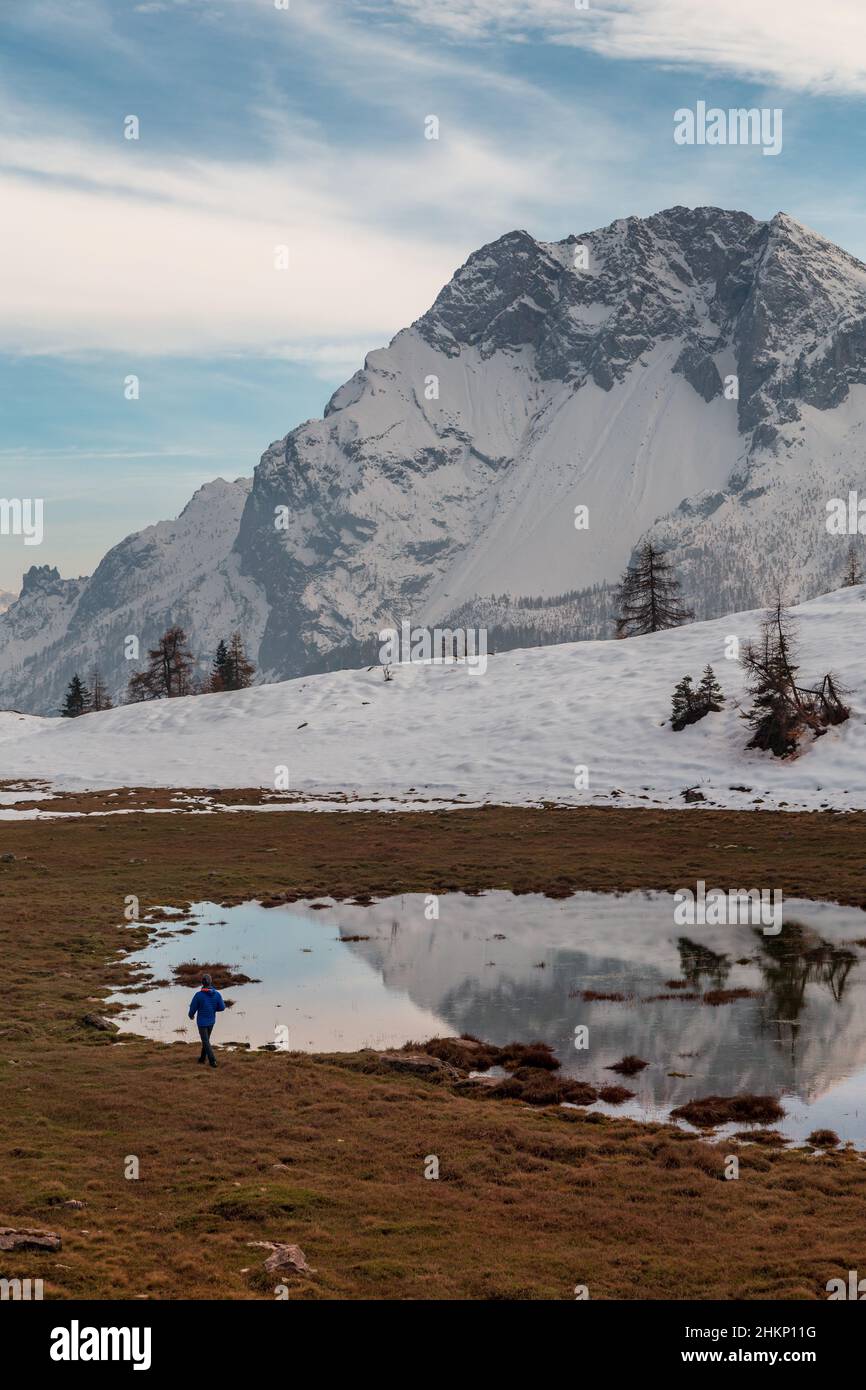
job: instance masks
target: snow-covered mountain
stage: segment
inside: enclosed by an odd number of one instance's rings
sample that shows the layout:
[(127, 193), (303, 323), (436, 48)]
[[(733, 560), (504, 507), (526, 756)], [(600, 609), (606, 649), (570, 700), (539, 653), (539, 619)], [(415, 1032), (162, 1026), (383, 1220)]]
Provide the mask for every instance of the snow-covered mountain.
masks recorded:
[[(841, 573), (848, 539), (826, 533), (826, 502), (863, 484), (862, 449), (866, 432), (866, 266), (782, 213), (765, 223), (735, 211), (677, 208), (550, 244), (517, 230), (472, 255), (422, 318), (378, 352), (330, 400), (322, 420), (307, 421), (265, 451), (251, 484), (216, 482), (198, 493), (177, 522), (150, 527), (109, 552), (91, 579), (62, 581), (48, 567), (29, 571), (20, 599), (0, 619), (0, 706), (55, 709), (70, 673), (98, 662), (111, 687), (126, 685), (122, 637), (136, 633), (143, 647), (170, 621), (182, 622), (204, 656), (231, 627), (241, 627), (266, 680), (358, 663), (372, 634), (390, 623), (485, 625), (495, 647), (609, 634), (609, 584), (617, 579), (637, 540), (651, 531), (673, 549), (698, 617), (760, 605), (779, 579), (800, 599), (832, 588)], [(575, 527), (577, 507), (588, 508), (588, 529)]]
[(239, 557), (233, 551), (241, 515), (252, 484), (247, 478), (229, 482), (219, 479), (199, 489), (176, 521), (163, 521), (129, 537), (109, 551), (90, 578), (64, 580), (50, 565), (34, 566), (24, 575), (21, 596), (0, 618), (0, 707), (57, 712), (67, 682), (76, 670), (85, 677), (94, 666), (99, 668), (113, 694), (121, 693), (135, 664), (125, 659), (125, 638), (136, 635), (142, 655), (174, 621), (184, 626), (202, 651), (212, 652), (221, 636), (239, 626), (249, 633), (250, 645), (255, 651), (263, 629), (263, 606), (255, 585), (240, 573)]
[[(623, 641), (591, 641), (506, 652), (490, 657), (483, 672), (458, 662), (399, 665), (387, 683), (379, 667), (323, 673), (235, 692), (130, 705), (72, 720), (0, 712), (0, 767), (5, 778), (41, 778), (60, 790), (154, 786), (197, 788), (275, 787), (279, 768), (288, 768), (288, 794), (317, 809), (343, 809), (346, 802), (329, 797), (387, 798), (372, 805), (436, 806), (438, 797), (453, 802), (592, 804), (685, 807), (684, 790), (699, 787), (702, 807), (866, 809), (866, 674), (862, 659), (866, 621), (866, 586), (858, 584), (794, 608), (800, 637), (802, 677), (811, 683), (831, 668), (850, 692), (851, 717), (816, 740), (806, 739), (794, 761), (746, 749), (748, 731), (736, 705), (746, 701), (740, 662), (726, 659), (731, 634), (744, 641), (757, 634), (761, 612), (742, 613)], [(726, 696), (725, 708), (678, 733), (669, 727), (671, 693), (684, 673), (696, 678), (711, 662)]]

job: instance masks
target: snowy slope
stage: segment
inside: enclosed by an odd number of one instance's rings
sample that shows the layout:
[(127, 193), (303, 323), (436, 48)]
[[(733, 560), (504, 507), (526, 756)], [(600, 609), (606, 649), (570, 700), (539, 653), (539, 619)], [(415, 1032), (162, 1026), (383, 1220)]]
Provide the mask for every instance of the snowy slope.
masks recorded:
[[(288, 766), (291, 791), (304, 798), (345, 792), (363, 798), (378, 796), (413, 802), (434, 797), (472, 801), (683, 806), (682, 789), (699, 785), (709, 806), (866, 808), (866, 670), (862, 661), (866, 628), (866, 584), (810, 601), (798, 609), (804, 678), (833, 669), (851, 690), (852, 719), (809, 744), (794, 762), (744, 750), (747, 732), (733, 704), (743, 696), (741, 667), (724, 657), (725, 639), (734, 633), (743, 641), (756, 633), (760, 612), (749, 612), (621, 642), (590, 642), (508, 652), (488, 659), (487, 672), (471, 674), (463, 664), (418, 664), (397, 667), (394, 680), (386, 684), (379, 669), (327, 673), (239, 692), (124, 707), (72, 721), (0, 713), (0, 777), (41, 777), (59, 789), (134, 786), (273, 787), (276, 767)], [(675, 734), (666, 723), (673, 685), (686, 672), (697, 678), (707, 663), (713, 664), (728, 700), (725, 710)], [(589, 769), (589, 791), (574, 790), (575, 766)]]

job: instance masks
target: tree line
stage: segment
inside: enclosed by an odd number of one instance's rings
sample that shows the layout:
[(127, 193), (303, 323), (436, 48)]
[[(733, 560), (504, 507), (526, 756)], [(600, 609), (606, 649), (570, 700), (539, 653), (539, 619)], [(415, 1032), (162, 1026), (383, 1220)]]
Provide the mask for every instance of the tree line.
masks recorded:
[[(219, 642), (208, 672), (203, 675), (198, 669), (199, 663), (189, 647), (187, 635), (182, 627), (176, 625), (167, 629), (154, 648), (149, 649), (145, 668), (132, 674), (127, 684), (125, 704), (244, 689), (252, 685), (256, 667), (247, 655), (242, 635), (238, 630)], [(93, 671), (86, 684), (76, 672), (70, 680), (60, 712), (65, 717), (77, 717), (91, 712), (112, 708), (112, 703), (99, 671)]]

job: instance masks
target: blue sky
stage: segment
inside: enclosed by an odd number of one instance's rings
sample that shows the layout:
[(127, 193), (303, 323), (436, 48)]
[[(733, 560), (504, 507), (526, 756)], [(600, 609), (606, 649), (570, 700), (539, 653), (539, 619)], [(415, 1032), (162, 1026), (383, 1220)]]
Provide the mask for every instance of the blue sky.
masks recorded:
[[(438, 290), (473, 249), (518, 225), (547, 240), (680, 203), (738, 207), (765, 218), (781, 208), (866, 260), (862, 150), (866, 133), (866, 8), (857, 0), (728, 0), (724, 7), (688, 0), (601, 0), (580, 11), (571, 0), (290, 0), (286, 10), (267, 0), (46, 0), (0, 9), (0, 495), (45, 498), (45, 539), (40, 548), (0, 535), (0, 588), (16, 590), (29, 563), (56, 563), (64, 575), (90, 572), (107, 548), (128, 533), (179, 510), (197, 485), (213, 477), (250, 474), (267, 444), (313, 414), (373, 349), (426, 309)], [(777, 158), (755, 147), (681, 147), (673, 142), (673, 112), (700, 100), (719, 106), (782, 107), (784, 143)], [(124, 399), (124, 378), (140, 378), (140, 400)], [(276, 245), (289, 248), (289, 270), (273, 269)], [(440, 140), (424, 139), (425, 118), (439, 117)], [(141, 122), (138, 141), (123, 138), (129, 114)]]

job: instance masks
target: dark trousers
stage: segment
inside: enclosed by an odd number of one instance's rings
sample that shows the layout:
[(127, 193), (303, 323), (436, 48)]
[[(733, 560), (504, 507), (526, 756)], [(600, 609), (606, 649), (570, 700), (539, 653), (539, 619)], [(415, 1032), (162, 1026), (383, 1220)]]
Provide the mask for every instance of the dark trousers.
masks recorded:
[(198, 1030), (200, 1035), (202, 1047), (199, 1061), (207, 1060), (210, 1064), (215, 1065), (215, 1057), (210, 1042), (210, 1036), (213, 1025), (207, 1026), (198, 1025)]

